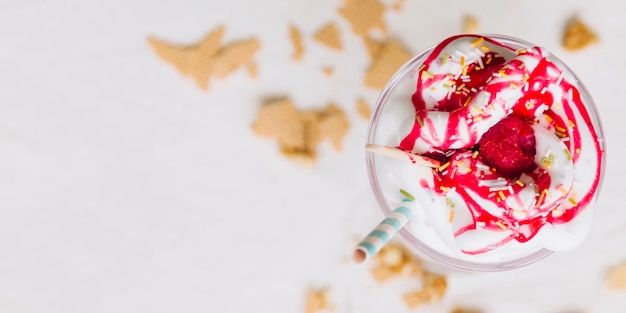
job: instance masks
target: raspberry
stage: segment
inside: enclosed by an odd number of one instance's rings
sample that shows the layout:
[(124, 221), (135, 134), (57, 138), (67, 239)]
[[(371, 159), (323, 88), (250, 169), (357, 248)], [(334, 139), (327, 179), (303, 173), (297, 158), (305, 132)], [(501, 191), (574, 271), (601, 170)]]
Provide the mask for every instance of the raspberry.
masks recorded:
[(485, 163), (491, 167), (495, 168), (498, 174), (508, 177), (514, 177), (520, 174), (529, 168), (533, 162), (536, 153), (534, 132), (530, 125), (519, 118), (514, 116), (508, 116), (501, 120), (487, 131), (482, 137), (479, 142), (479, 154)]

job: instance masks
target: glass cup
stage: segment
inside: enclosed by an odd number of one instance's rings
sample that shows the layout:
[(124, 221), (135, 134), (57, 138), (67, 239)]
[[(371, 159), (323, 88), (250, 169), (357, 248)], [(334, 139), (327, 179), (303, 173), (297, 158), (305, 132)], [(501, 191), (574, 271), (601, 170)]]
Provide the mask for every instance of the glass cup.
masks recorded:
[[(531, 241), (524, 243), (513, 242), (511, 247), (505, 247), (494, 256), (492, 252), (482, 255), (467, 255), (451, 250), (445, 240), (440, 238), (438, 230), (429, 223), (426, 214), (420, 215), (421, 208), (417, 206), (416, 217), (411, 220), (399, 231), (399, 235), (420, 256), (435, 262), (455, 269), (484, 272), (509, 270), (525, 266), (544, 258), (554, 252), (539, 243)], [(398, 146), (399, 142), (406, 134), (398, 130), (401, 128), (408, 129), (406, 123), (415, 119), (415, 112), (410, 98), (415, 91), (419, 70), (423, 63), (437, 46), (433, 46), (414, 57), (399, 69), (386, 85), (378, 99), (369, 124), (367, 143), (388, 146)], [(370, 182), (379, 207), (384, 214), (388, 215), (403, 199), (403, 195), (398, 192), (399, 185), (397, 173), (408, 169), (407, 161), (395, 160), (373, 152), (366, 152), (366, 161)], [(546, 57), (561, 69), (570, 79), (572, 84), (577, 87), (596, 134), (599, 147), (604, 153), (604, 138), (601, 125), (594, 102), (580, 80), (562, 61), (550, 54)], [(527, 49), (537, 46), (522, 40), (502, 35), (486, 35), (484, 36), (516, 49)], [(605, 157), (602, 153), (598, 172), (600, 176), (595, 194), (581, 215), (585, 215), (586, 220), (591, 220), (592, 212), (600, 190), (604, 169)], [(414, 166), (410, 171), (415, 171), (419, 175), (429, 174), (433, 169)]]

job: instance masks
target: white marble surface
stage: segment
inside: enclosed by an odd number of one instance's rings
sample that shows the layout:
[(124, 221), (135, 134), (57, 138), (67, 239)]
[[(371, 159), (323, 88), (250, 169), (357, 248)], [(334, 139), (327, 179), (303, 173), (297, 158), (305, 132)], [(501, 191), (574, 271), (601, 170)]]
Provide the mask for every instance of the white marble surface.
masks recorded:
[[(364, 161), (365, 123), (353, 109), (358, 96), (374, 101), (377, 92), (362, 87), (363, 74), (369, 62), (366, 51), (337, 12), (340, 0), (128, 1), (90, 1), (0, 0), (0, 308), (0, 312), (38, 313), (107, 312), (303, 312), (305, 291), (311, 287), (330, 286), (337, 313), (407, 312), (399, 296), (403, 282), (377, 286), (364, 268), (343, 262), (356, 238), (365, 234), (381, 218), (369, 190)], [(480, 19), (482, 31), (520, 37), (547, 47), (571, 66), (584, 81), (597, 102), (608, 144), (608, 165), (593, 231), (584, 245), (516, 271), (488, 274), (450, 273), (449, 290), (441, 303), (423, 307), (414, 312), (449, 312), (456, 304), (478, 308), (490, 313), (626, 312), (626, 292), (608, 292), (603, 281), (608, 267), (626, 259), (626, 210), (623, 204), (625, 110), (622, 97), (626, 27), (626, 1), (549, 1), (534, 0), (426, 1), (408, 0), (404, 11), (386, 13), (390, 34), (401, 39), (414, 53), (461, 29), (461, 16), (471, 13)], [(263, 98), (288, 95), (302, 108), (322, 107), (332, 100), (346, 111), (352, 125), (341, 152), (333, 151), (328, 143), (320, 146), (320, 157), (315, 169), (305, 169), (280, 156), (275, 141), (257, 137), (249, 130)], [(252, 81), (242, 69), (222, 81), (213, 80), (210, 92), (203, 92), (154, 55), (145, 39), (151, 35), (175, 42), (192, 44), (218, 25), (226, 25), (225, 42), (257, 36), (263, 45), (257, 56), (260, 77)], [(601, 36), (601, 43), (577, 53), (567, 53), (559, 45), (564, 20), (576, 12)], [(311, 34), (328, 21), (337, 21), (346, 48), (341, 52), (333, 52), (311, 41)], [(299, 65), (290, 61), (289, 23), (294, 23), (306, 34), (306, 56)], [(320, 68), (333, 65), (336, 74), (328, 78)]]

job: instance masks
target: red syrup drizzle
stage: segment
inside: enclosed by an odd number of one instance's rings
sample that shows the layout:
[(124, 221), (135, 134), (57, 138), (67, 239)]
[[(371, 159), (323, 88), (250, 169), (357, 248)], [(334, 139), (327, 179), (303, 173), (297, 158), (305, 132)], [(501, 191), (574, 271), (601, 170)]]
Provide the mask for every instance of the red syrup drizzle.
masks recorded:
[[(532, 239), (545, 224), (567, 224), (580, 213), (591, 201), (598, 188), (603, 152), (591, 119), (581, 99), (578, 89), (560, 76), (556, 77), (548, 73), (561, 73), (560, 69), (553, 63), (543, 57), (533, 71), (527, 75), (527, 88), (523, 90), (522, 96), (509, 113), (527, 119), (531, 125), (535, 123), (535, 111), (542, 105), (550, 107), (543, 113), (551, 122), (548, 130), (553, 130), (557, 136), (561, 137), (568, 149), (575, 168), (577, 163), (582, 143), (579, 125), (568, 125), (577, 121), (575, 112), (579, 113), (591, 134), (596, 155), (597, 168), (593, 181), (588, 191), (569, 208), (563, 209), (560, 202), (547, 206), (542, 206), (546, 200), (536, 192), (535, 199), (535, 210), (523, 219), (515, 218), (513, 209), (507, 206), (506, 200), (510, 198), (520, 202), (519, 193), (524, 187), (520, 184), (516, 184), (516, 178), (505, 178), (511, 188), (505, 192), (499, 193), (491, 191), (488, 186), (479, 186), (479, 181), (504, 178), (493, 170), (483, 171), (483, 176), (477, 177), (475, 172), (480, 158), (469, 147), (452, 151), (448, 149), (449, 143), (437, 148), (445, 153), (429, 152), (427, 156), (441, 160), (453, 162), (464, 160), (472, 171), (463, 173), (453, 166), (443, 171), (434, 168), (434, 187), (432, 191), (443, 196), (451, 187), (465, 200), (474, 222), (461, 228), (453, 235), (456, 237), (476, 229), (479, 222), (482, 229), (497, 232), (507, 231), (511, 234), (488, 247), (470, 251), (462, 251), (468, 254), (479, 254), (488, 252), (511, 241), (526, 242)], [(410, 133), (401, 141), (399, 148), (410, 152), (423, 127), (431, 128), (435, 126), (423, 122), (423, 118), (427, 112), (425, 102), (421, 95), (423, 88), (430, 88), (430, 84), (422, 83), (422, 72), (427, 71), (445, 47), (453, 41), (466, 35), (462, 35), (449, 38), (436, 47), (424, 63), (419, 73), (415, 92), (411, 99), (416, 110), (416, 121)], [(465, 84), (479, 90), (489, 89), (491, 95), (490, 104), (497, 92), (510, 87), (510, 82), (506, 81), (498, 84), (487, 84), (494, 73), (502, 70), (507, 63), (504, 58), (494, 54), (486, 54), (482, 62), (491, 57), (490, 65), (476, 71), (475, 64), (466, 71), (471, 78), (471, 84)], [(434, 110), (451, 112), (445, 142), (452, 141), (450, 136), (454, 135), (460, 122), (471, 121), (462, 119), (467, 113), (466, 103), (473, 93), (461, 93), (437, 103)], [(540, 192), (550, 186), (551, 177), (545, 170), (535, 165), (526, 170), (525, 174), (531, 177)], [(489, 201), (500, 210), (498, 217), (485, 210), (470, 194), (470, 191), (485, 201)], [(564, 91), (562, 99), (554, 99), (552, 94), (546, 90), (550, 84), (557, 85)], [(565, 118), (554, 111), (555, 100), (560, 101)], [(484, 37), (486, 42), (514, 51), (513, 48)], [(508, 62), (515, 69), (523, 70), (523, 66), (514, 59)], [(434, 74), (434, 79), (446, 79), (447, 74)], [(552, 211), (557, 208), (561, 209), (561, 214), (554, 216)], [(473, 135), (469, 140), (475, 143), (480, 139)], [(421, 187), (430, 189), (425, 182), (420, 182)], [(469, 37), (480, 38), (471, 34)]]

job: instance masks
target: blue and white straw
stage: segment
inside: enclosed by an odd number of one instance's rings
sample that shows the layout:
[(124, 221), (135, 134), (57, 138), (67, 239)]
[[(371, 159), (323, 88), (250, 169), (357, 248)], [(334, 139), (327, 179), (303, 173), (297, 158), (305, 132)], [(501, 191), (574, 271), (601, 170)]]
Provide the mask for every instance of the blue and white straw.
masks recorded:
[(414, 215), (412, 200), (406, 199), (395, 209), (366, 236), (355, 248), (353, 255), (353, 260), (358, 263), (362, 263), (370, 258), (380, 251), (380, 250)]

